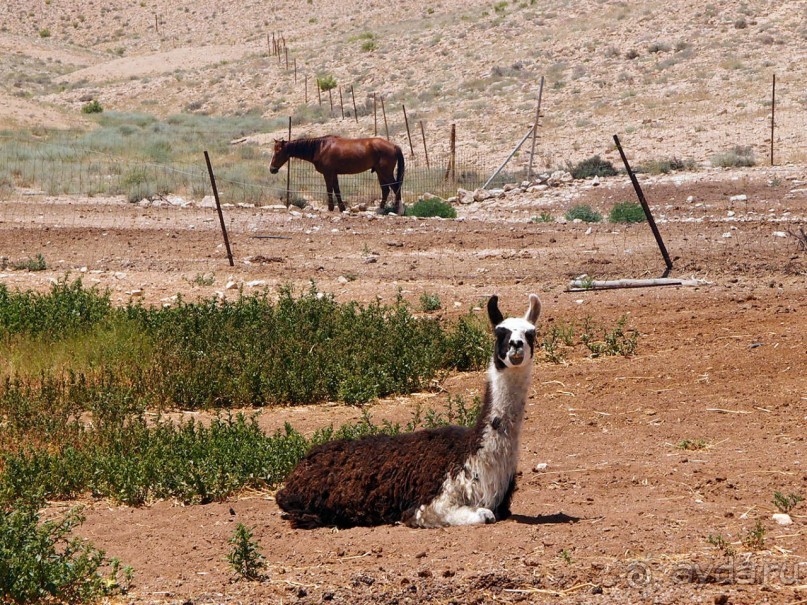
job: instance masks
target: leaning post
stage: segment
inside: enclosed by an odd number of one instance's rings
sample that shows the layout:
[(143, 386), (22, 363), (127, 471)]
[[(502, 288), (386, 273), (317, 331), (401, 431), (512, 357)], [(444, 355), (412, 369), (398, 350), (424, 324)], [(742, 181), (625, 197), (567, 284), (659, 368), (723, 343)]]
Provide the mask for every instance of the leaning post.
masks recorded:
[(230, 266), (234, 266), (234, 262), (229, 240), (224, 219), (217, 187), (212, 167), (207, 149), (204, 154), (208, 170), (218, 214), (221, 228)]

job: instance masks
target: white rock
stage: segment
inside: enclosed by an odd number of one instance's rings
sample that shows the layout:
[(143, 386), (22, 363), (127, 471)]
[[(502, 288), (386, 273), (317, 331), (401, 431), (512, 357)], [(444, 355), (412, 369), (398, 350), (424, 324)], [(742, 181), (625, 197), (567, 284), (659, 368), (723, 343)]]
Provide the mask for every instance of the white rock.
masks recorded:
[(544, 471), (548, 468), (548, 464), (546, 463), (540, 463), (536, 464), (533, 470), (536, 472)]
[(535, 193), (543, 191), (549, 188), (547, 187), (549, 186), (542, 184), (538, 184), (540, 185), (534, 185), (527, 188), (526, 192), (529, 193)]
[(338, 276), (337, 282), (343, 285), (348, 283), (349, 281), (346, 277), (342, 276), (340, 276), (339, 278)]
[(203, 197), (199, 204), (199, 208), (216, 208), (215, 200), (213, 196), (208, 195), (208, 196)]
[(473, 201), (480, 202), (486, 200), (492, 197), (489, 191), (480, 188), (475, 190), (473, 194)]
[(735, 211), (731, 210), (730, 209), (727, 213), (728, 218), (729, 217), (732, 217), (736, 215)]
[(776, 231), (771, 234), (775, 237), (784, 238), (786, 238), (788, 234), (785, 232), (780, 231)]
[(246, 283), (247, 287), (259, 287), (267, 285), (265, 280), (253, 280)]
[(592, 227), (590, 227), (586, 230), (585, 235), (589, 235), (591, 234), (593, 230)]
[(594, 186), (599, 186), (600, 184), (600, 180), (598, 176), (594, 176), (591, 183), (593, 187)]
[(726, 232), (722, 234), (722, 238), (726, 238), (727, 239), (732, 237), (732, 236), (731, 232)]
[(225, 286), (225, 289), (228, 290), (236, 289), (239, 287), (238, 286), (237, 282), (233, 281), (228, 281)]
[(457, 189), (457, 196), (456, 196), (458, 203), (466, 205), (472, 203), (474, 200), (474, 194), (464, 189)]
[(729, 201), (734, 202), (740, 202), (747, 201), (747, 195), (743, 194), (738, 195), (730, 196)]
[(792, 519), (788, 514), (782, 513), (776, 513), (772, 515), (772, 519), (779, 525), (784, 526), (790, 525), (793, 523)]
[(143, 291), (140, 289), (136, 289), (125, 293), (134, 298), (143, 296)]
[(694, 196), (691, 196), (691, 195), (687, 197), (686, 202), (691, 203), (695, 200)]

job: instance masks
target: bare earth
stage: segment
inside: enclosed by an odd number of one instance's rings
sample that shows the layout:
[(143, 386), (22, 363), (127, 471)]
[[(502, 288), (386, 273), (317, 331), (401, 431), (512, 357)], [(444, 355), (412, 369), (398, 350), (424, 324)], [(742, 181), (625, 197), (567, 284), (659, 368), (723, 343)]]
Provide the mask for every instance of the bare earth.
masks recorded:
[[(392, 301), (399, 291), (416, 308), (422, 292), (439, 293), (445, 315), (457, 315), (497, 292), (507, 313), (522, 312), (528, 292), (537, 291), (544, 301), (544, 324), (588, 317), (608, 327), (624, 314), (641, 335), (636, 357), (591, 359), (577, 353), (558, 366), (539, 358), (527, 413), (513, 518), (491, 526), (418, 531), (400, 527), (296, 531), (283, 521), (270, 493), (244, 493), (224, 503), (184, 507), (168, 501), (137, 509), (89, 501), (83, 535), (136, 569), (135, 587), (122, 603), (304, 603), (675, 602), (790, 603), (807, 600), (807, 513), (803, 503), (792, 511), (793, 524), (784, 528), (772, 521), (774, 491), (807, 495), (804, 436), (807, 428), (807, 337), (805, 332), (807, 257), (790, 234), (807, 217), (804, 174), (793, 168), (644, 178), (644, 184), (675, 262), (674, 276), (705, 279), (705, 286), (566, 293), (567, 280), (584, 272), (594, 277), (657, 277), (664, 266), (646, 225), (581, 224), (531, 223), (526, 217), (548, 210), (559, 217), (569, 203), (585, 201), (603, 210), (631, 195), (626, 178), (607, 179), (599, 187), (572, 184), (539, 194), (460, 207), (460, 221), (426, 220), (230, 208), (226, 210), (237, 263), (228, 268), (212, 209), (136, 207), (117, 200), (29, 198), (0, 223), (0, 250), (16, 250), (14, 258), (41, 251), (56, 267), (40, 274), (7, 270), (0, 279), (12, 287), (44, 288), (67, 271), (110, 290), (116, 302), (140, 297), (153, 304), (168, 304), (177, 291), (188, 297), (239, 295), (229, 281), (248, 292), (265, 289), (272, 295), (283, 284), (332, 292), (341, 300)], [(484, 372), (447, 376), (434, 392), (382, 401), (368, 408), (375, 420), (409, 421), (417, 404), (442, 410), (448, 393), (469, 399), (483, 388)], [(268, 560), (267, 578), (261, 582), (233, 582), (226, 560), (227, 542), (238, 522), (251, 526)], [(360, 409), (331, 405), (263, 411), (260, 423), (270, 431), (288, 421), (304, 431), (359, 418)], [(742, 542), (759, 521), (764, 529), (764, 545), (749, 547)], [(729, 558), (707, 540), (710, 535), (725, 537), (737, 553)], [(704, 441), (702, 450), (678, 448), (682, 440)], [(198, 274), (214, 278), (213, 286), (193, 285)], [(253, 235), (276, 235), (292, 239), (255, 239)], [(54, 513), (73, 503), (53, 503)], [(728, 200), (742, 192), (746, 201)]]

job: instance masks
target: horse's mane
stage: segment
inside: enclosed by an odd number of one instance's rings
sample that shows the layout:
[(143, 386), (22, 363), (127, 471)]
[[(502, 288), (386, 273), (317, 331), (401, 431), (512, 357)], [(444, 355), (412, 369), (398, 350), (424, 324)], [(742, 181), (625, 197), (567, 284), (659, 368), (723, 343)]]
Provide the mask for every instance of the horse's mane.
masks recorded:
[(327, 135), (319, 137), (304, 138), (287, 141), (287, 150), (291, 153), (296, 153), (302, 156), (311, 156), (318, 151), (320, 147), (326, 139), (333, 137), (335, 135)]

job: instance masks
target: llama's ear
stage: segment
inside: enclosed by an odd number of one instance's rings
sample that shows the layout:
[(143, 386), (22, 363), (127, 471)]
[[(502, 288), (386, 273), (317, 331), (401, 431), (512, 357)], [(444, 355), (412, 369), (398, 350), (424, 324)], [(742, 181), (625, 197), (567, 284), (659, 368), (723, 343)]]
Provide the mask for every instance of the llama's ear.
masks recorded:
[(498, 297), (494, 294), (489, 300), (487, 305), (488, 315), (491, 323), (494, 328), (496, 326), (504, 320), (503, 316), (501, 312), (498, 307)]
[(540, 314), (541, 308), (541, 304), (540, 300), (536, 294), (530, 294), (529, 298), (530, 306), (528, 310), (525, 315), (525, 320), (532, 324), (532, 325), (536, 325), (538, 319)]

